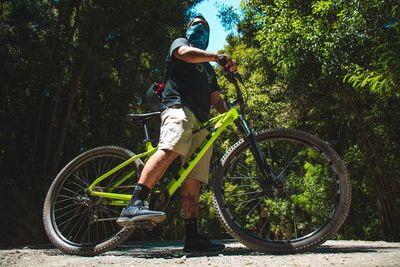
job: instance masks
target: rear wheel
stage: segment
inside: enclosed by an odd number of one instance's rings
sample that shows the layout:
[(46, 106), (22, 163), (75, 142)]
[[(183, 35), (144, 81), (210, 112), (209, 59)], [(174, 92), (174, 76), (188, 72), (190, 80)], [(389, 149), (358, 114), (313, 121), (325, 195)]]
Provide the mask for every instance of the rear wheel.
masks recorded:
[[(111, 203), (111, 199), (107, 199), (89, 195), (87, 189), (94, 180), (121, 163), (134, 156), (129, 150), (119, 147), (107, 146), (93, 149), (82, 154), (71, 161), (56, 177), (49, 190), (44, 203), (43, 217), (46, 233), (53, 244), (62, 251), (71, 254), (91, 256), (107, 251), (124, 241), (135, 230), (123, 228), (116, 223), (121, 210), (126, 203), (122, 201)], [(124, 194), (131, 194), (133, 186), (137, 182), (142, 164), (139, 159), (116, 172), (95, 186), (95, 190), (100, 191)], [(116, 183), (122, 177), (126, 177), (122, 183)]]
[(257, 141), (268, 163), (272, 168), (275, 177), (268, 179), (261, 174), (251, 151), (251, 146), (249, 142), (241, 140), (231, 147), (222, 159), (222, 168), (215, 182), (214, 205), (222, 222), (229, 233), (247, 246), (256, 250), (279, 253), (286, 253), (303, 251), (322, 243), (337, 232), (347, 216), (351, 199), (351, 189), (348, 174), (344, 165), (334, 150), (321, 140), (302, 131), (287, 129), (276, 129), (261, 132), (257, 134)]

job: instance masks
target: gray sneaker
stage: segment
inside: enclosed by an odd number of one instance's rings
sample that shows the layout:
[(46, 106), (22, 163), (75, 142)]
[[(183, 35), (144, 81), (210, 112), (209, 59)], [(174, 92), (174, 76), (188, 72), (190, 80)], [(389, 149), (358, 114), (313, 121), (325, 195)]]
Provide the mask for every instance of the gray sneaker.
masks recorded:
[(166, 216), (165, 212), (158, 211), (154, 211), (147, 209), (144, 205), (142, 201), (138, 200), (134, 202), (134, 204), (127, 207), (123, 209), (117, 221), (118, 224), (124, 227), (129, 227), (127, 228), (135, 227), (135, 224), (140, 224), (139, 222), (147, 221), (153, 224), (157, 224), (165, 220)]

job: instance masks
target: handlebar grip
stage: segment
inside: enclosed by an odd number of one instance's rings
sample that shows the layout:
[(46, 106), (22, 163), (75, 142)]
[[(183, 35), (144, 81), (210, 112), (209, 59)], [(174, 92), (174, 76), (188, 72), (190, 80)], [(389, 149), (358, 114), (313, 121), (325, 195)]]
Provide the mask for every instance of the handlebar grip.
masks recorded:
[(223, 55), (219, 55), (217, 61), (217, 63), (225, 69), (226, 64), (227, 66), (228, 61), (226, 55), (222, 54)]
[(226, 55), (222, 54), (218, 56), (217, 63), (222, 67), (222, 71), (224, 75), (229, 81), (233, 81), (234, 79), (234, 73), (231, 73), (229, 69), (225, 66), (228, 64), (228, 57)]
[(230, 82), (234, 82), (235, 78), (236, 79), (242, 83), (243, 83), (242, 79), (239, 73), (236, 72), (236, 73), (231, 72), (226, 66), (228, 62), (227, 56), (223, 54), (222, 54), (218, 56), (217, 62), (221, 67), (222, 65), (222, 70), (224, 75)]

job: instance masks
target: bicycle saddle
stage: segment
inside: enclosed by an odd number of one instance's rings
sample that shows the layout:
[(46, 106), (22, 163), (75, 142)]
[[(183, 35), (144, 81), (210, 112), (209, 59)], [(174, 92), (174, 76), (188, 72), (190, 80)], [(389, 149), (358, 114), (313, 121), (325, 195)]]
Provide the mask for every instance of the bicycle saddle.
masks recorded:
[(145, 113), (137, 114), (131, 113), (126, 115), (126, 118), (131, 122), (138, 123), (140, 124), (155, 118), (159, 118), (161, 112), (153, 112), (149, 113)]

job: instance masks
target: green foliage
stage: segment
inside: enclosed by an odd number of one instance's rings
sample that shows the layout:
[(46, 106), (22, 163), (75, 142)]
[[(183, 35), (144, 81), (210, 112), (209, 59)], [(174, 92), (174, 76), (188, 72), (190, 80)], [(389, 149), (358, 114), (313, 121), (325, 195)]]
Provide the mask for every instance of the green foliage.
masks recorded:
[(163, 79), (165, 58), (170, 42), (182, 34), (183, 26), (193, 7), (200, 0), (176, 1), (89, 1), (21, 1), (12, 1), (0, 1), (0, 86), (1, 90), (0, 107), (0, 139), (3, 146), (0, 152), (0, 163), (3, 176), (0, 192), (5, 200), (0, 206), (8, 214), (0, 219), (0, 227), (9, 234), (1, 241), (10, 244), (30, 242), (44, 242), (40, 217), (44, 196), (51, 181), (60, 168), (81, 152), (99, 145), (112, 144), (124, 146), (136, 151), (136, 146), (143, 138), (142, 129), (129, 126), (123, 117), (130, 111), (141, 112), (146, 108), (137, 104), (151, 82)]
[(369, 72), (360, 67), (356, 67), (354, 71), (350, 72), (344, 76), (343, 82), (346, 82), (350, 84), (356, 89), (365, 88), (365, 87), (370, 88), (370, 91), (374, 93), (382, 92), (385, 88), (389, 87), (383, 83), (385, 82), (385, 81), (382, 74), (379, 74), (373, 71)]
[[(129, 147), (136, 151), (136, 145), (142, 138), (141, 129), (129, 127), (124, 121), (124, 114), (130, 111), (140, 112), (146, 109), (139, 105), (140, 99), (150, 82), (162, 79), (165, 54), (172, 40), (181, 35), (185, 19), (191, 15), (191, 9), (199, 0), (177, 1), (18, 1), (0, 2), (0, 120), (0, 139), (3, 145), (0, 154), (2, 176), (0, 192), (5, 200), (0, 206), (8, 214), (0, 219), (0, 227), (16, 240), (5, 239), (1, 242), (16, 243), (44, 240), (40, 217), (43, 197), (53, 177), (65, 163), (82, 151), (98, 145), (113, 144)], [(245, 96), (248, 106), (247, 116), (256, 130), (275, 127), (297, 127), (317, 135), (330, 143), (345, 161), (353, 181), (353, 199), (350, 216), (338, 236), (348, 238), (399, 240), (400, 170), (399, 118), (400, 84), (400, 5), (396, 0), (311, 0), (301, 1), (279, 0), (242, 0), (240, 12), (228, 6), (220, 6), (220, 18), (231, 33), (224, 51), (236, 59), (247, 86)], [(289, 218), (297, 207), (303, 207), (307, 212), (306, 217), (311, 223), (326, 211), (317, 206), (316, 197), (325, 185), (323, 178), (326, 170), (317, 164), (311, 162), (304, 167), (307, 179), (300, 184), (293, 175), (293, 186), (303, 189), (301, 194), (295, 194), (290, 201), (269, 201), (265, 203), (269, 215), (284, 214)], [(215, 237), (227, 237), (222, 229), (216, 226), (215, 210), (211, 208), (210, 190), (205, 190), (201, 197), (201, 228)], [(167, 232), (157, 231), (164, 238), (178, 238), (182, 236), (182, 223), (179, 204), (174, 204)], [(225, 132), (220, 144), (215, 146), (217, 160), (238, 137), (234, 130)], [(292, 229), (284, 229), (276, 222), (270, 226), (275, 235), (288, 235)], [(247, 222), (249, 229), (264, 218), (250, 214)], [(221, 77), (219, 83), (227, 89), (227, 97), (234, 97), (233, 88)], [(241, 192), (232, 184), (230, 190)], [(216, 159), (213, 169), (219, 167)], [(237, 32), (232, 28), (237, 24)]]
[[(400, 145), (396, 133), (400, 128), (398, 104), (400, 99), (399, 58), (400, 35), (399, 30), (400, 7), (398, 1), (320, 0), (295, 1), (283, 0), (248, 0), (241, 3), (242, 10), (237, 36), (230, 36), (224, 52), (234, 55), (248, 86), (249, 117), (255, 118), (252, 123), (256, 129), (271, 127), (297, 127), (317, 135), (329, 142), (344, 159), (353, 180), (353, 204), (350, 216), (339, 236), (343, 238), (354, 238), (400, 240), (400, 229), (397, 222), (400, 218), (400, 212), (396, 206), (399, 202), (399, 185), (400, 164), (394, 159), (399, 158)], [(324, 212), (313, 205), (316, 191), (305, 190), (304, 194), (294, 196), (293, 200), (296, 205), (307, 207), (310, 212)], [(313, 182), (325, 172), (316, 165), (306, 166), (308, 178), (304, 188), (313, 188)]]
[(236, 28), (235, 27), (239, 21), (239, 16), (233, 7), (222, 4), (218, 6), (219, 12), (219, 14), (217, 15), (226, 31), (232, 31)]

